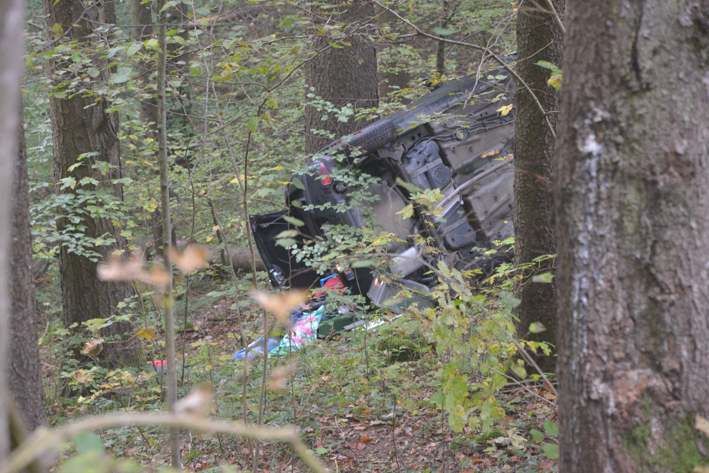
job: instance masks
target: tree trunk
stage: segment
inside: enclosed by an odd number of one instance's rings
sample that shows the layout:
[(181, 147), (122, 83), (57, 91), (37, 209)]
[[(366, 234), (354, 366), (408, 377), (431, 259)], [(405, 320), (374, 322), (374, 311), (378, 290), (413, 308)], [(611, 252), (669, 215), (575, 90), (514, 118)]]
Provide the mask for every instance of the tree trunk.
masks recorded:
[(29, 207), (29, 193), (24, 131), (20, 122), (18, 137), (19, 151), (15, 163), (13, 177), (12, 213), (12, 232), (10, 262), (11, 279), (10, 286), (11, 311), (10, 318), (10, 347), (9, 388), (26, 426), (30, 431), (46, 422), (41, 367), (38, 345), (34, 281), (32, 271), (32, 252)]
[[(158, 112), (156, 99), (153, 92), (146, 88), (151, 82), (151, 74), (153, 70), (149, 63), (141, 61), (138, 66), (142, 87), (147, 90), (140, 100), (140, 117), (143, 124), (152, 138), (157, 140), (157, 128)], [(141, 0), (131, 0), (131, 19), (133, 26), (133, 38), (137, 41), (143, 42), (152, 37), (153, 31), (153, 24), (151, 8), (151, 3), (145, 3)]]
[(558, 165), (555, 179), (557, 262), (559, 293), (560, 471), (587, 472), (693, 472), (696, 465), (707, 463), (706, 442), (694, 428), (694, 414), (709, 415), (709, 203), (709, 3), (686, 0), (634, 0), (622, 2), (588, 0), (569, 3), (566, 13), (567, 30), (559, 130)]
[[(120, 153), (118, 136), (118, 115), (105, 113), (108, 105), (104, 99), (95, 103), (95, 98), (80, 93), (65, 99), (54, 97), (50, 99), (50, 115), (53, 133), (55, 181), (73, 176), (77, 182), (86, 177), (98, 179), (100, 188), (109, 189), (117, 198), (122, 199), (122, 186), (111, 183), (112, 179), (120, 178)], [(66, 245), (62, 245), (60, 252), (60, 269), (62, 288), (63, 320), (66, 326), (97, 318), (108, 318), (116, 313), (116, 305), (131, 294), (130, 286), (124, 283), (98, 281), (96, 271), (97, 263), (86, 257), (70, 251)], [(112, 12), (113, 2), (83, 8), (81, 0), (64, 0), (58, 3), (52, 0), (44, 0), (45, 11), (49, 16), (49, 24), (59, 24), (67, 34), (66, 40), (77, 40), (81, 44), (101, 21), (115, 16)], [(117, 227), (107, 218), (94, 218), (86, 216), (81, 223), (86, 226), (85, 235), (94, 238), (107, 234), (117, 242), (111, 246), (101, 246), (94, 248), (105, 258), (113, 249), (125, 247), (125, 241)], [(101, 357), (104, 362), (110, 365), (133, 363), (136, 357), (136, 345), (132, 343), (105, 344)], [(117, 337), (125, 340), (132, 335), (131, 323), (117, 322), (102, 331), (103, 337)], [(100, 161), (112, 166), (107, 174), (103, 175), (91, 167)], [(82, 155), (92, 152), (98, 155), (82, 160), (84, 164), (70, 171)], [(59, 218), (56, 225), (61, 232), (67, 224), (66, 218)], [(80, 189), (96, 190), (95, 186), (85, 186)], [(63, 192), (71, 193), (77, 191), (67, 187)], [(54, 63), (53, 70), (62, 65)], [(95, 62), (103, 61), (96, 57)]]
[[(314, 94), (331, 103), (336, 107), (341, 108), (349, 103), (356, 109), (376, 107), (378, 102), (377, 61), (375, 48), (357, 32), (344, 41), (352, 45), (339, 48), (328, 48), (305, 65), (305, 86), (314, 88)], [(363, 120), (355, 121), (353, 116), (346, 122), (339, 121), (334, 114), (327, 114), (327, 119), (323, 121), (322, 117), (327, 113), (306, 105), (305, 115), (306, 137), (306, 153), (315, 153), (337, 138), (355, 132), (366, 124)], [(339, 13), (335, 18), (339, 22), (348, 23), (347, 34), (375, 15), (375, 11), (372, 4), (363, 0), (356, 0), (338, 9)], [(315, 50), (325, 47), (333, 40), (327, 33), (316, 37), (314, 44)], [(313, 130), (323, 130), (333, 134), (333, 138), (321, 136)], [(328, 15), (332, 15), (333, 10), (324, 10)]]
[[(552, 164), (555, 142), (532, 96), (525, 88), (518, 84), (515, 94), (516, 113), (515, 124), (515, 177), (514, 184), (515, 206), (515, 265), (529, 264), (539, 256), (555, 253), (553, 230), (553, 203), (551, 197)], [(563, 46), (563, 39), (551, 15), (524, 6), (519, 9), (517, 16), (517, 72), (530, 87), (546, 111), (556, 111), (558, 107), (558, 92), (547, 84), (549, 71), (535, 64), (541, 60), (560, 66)], [(515, 293), (521, 304), (514, 311), (518, 318), (517, 333), (521, 338), (541, 342), (556, 343), (556, 284), (535, 283), (531, 281), (533, 273), (553, 272), (553, 259), (534, 268), (539, 271), (526, 271), (523, 279), (516, 284)], [(554, 371), (555, 359), (540, 353), (537, 362), (544, 371)], [(546, 330), (542, 332), (530, 333), (529, 328), (532, 322), (540, 322)], [(556, 0), (554, 4), (557, 11), (563, 10), (563, 0)]]
[[(3, 380), (8, 367), (7, 361), (10, 350), (9, 322), (10, 318), (9, 271), (11, 243), (12, 212), (11, 214), (13, 164), (17, 158), (18, 151), (17, 134), (19, 123), (19, 94), (22, 71), (24, 6), (22, 0), (7, 0), (0, 3), (0, 91), (4, 98), (0, 102), (0, 372)], [(9, 407), (6, 402), (8, 398), (6, 383), (0, 383), (0, 459), (6, 458), (10, 449), (9, 422)]]
[[(160, 184), (162, 227), (162, 234), (168, 236), (172, 234), (171, 225), (167, 132), (167, 108), (166, 91), (167, 79), (166, 75), (167, 49), (167, 17), (165, 0), (158, 0), (157, 4), (158, 12), (158, 44), (159, 48), (157, 77), (158, 135), (158, 159), (160, 174)], [(165, 347), (165, 355), (167, 359), (167, 398), (168, 410), (174, 414), (177, 397), (177, 383), (173, 295), (172, 258), (168, 245), (164, 245), (164, 264), (169, 276), (167, 284), (163, 287), (164, 313)], [(181, 466), (179, 431), (178, 427), (171, 427), (169, 437), (172, 468), (180, 472)]]
[[(412, 78), (411, 74), (406, 66), (409, 65), (403, 59), (401, 54), (395, 51), (391, 52), (384, 52), (380, 49), (377, 54), (378, 86), (378, 96), (380, 101), (385, 100), (389, 101), (389, 94), (398, 92), (408, 87)], [(380, 28), (384, 29), (388, 28), (395, 29), (398, 27), (398, 20), (392, 13), (385, 9), (377, 8), (378, 22)]]

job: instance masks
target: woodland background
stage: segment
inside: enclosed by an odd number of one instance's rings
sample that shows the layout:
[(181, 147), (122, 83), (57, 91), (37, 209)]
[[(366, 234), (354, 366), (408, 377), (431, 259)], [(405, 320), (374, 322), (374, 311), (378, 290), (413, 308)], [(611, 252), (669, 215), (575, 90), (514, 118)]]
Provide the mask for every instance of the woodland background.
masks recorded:
[[(201, 471), (705, 471), (708, 379), (707, 199), (709, 152), (709, 7), (706, 2), (634, 0), (626, 3), (474, 0), (419, 2), (153, 1), (12, 0), (1, 6), (2, 134), (2, 200), (0, 252), (10, 265), (2, 278), (0, 341), (10, 394), (3, 393), (0, 471), (155, 471), (170, 467)], [(271, 292), (249, 235), (248, 215), (284, 209), (284, 187), (312, 154), (331, 141), (426, 94), (432, 86), (471, 73), (480, 74), (513, 53), (516, 78), (515, 262), (499, 265), (494, 276), (478, 281), (440, 265), (436, 309), (408, 311), (402, 321), (321, 342), (290, 357), (235, 363), (233, 354), (264, 333), (282, 335), (278, 312), (295, 304), (294, 294)], [(352, 254), (376, 255), (376, 241), (355, 238), (332, 245), (321, 263), (343, 262)], [(390, 315), (354, 300), (360, 317), (377, 320)], [(162, 253), (167, 241), (179, 251)], [(141, 252), (148, 261), (128, 259)]]

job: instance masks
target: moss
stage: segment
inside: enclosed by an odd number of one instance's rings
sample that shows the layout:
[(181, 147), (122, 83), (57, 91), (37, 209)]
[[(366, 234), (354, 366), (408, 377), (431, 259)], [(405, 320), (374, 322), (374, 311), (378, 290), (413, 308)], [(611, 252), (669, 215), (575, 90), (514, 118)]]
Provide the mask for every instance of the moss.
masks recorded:
[(623, 444), (626, 451), (635, 464), (638, 473), (662, 471), (677, 473), (690, 473), (694, 472), (695, 467), (709, 465), (708, 459), (701, 454), (698, 447), (698, 442), (702, 440), (701, 434), (694, 428), (694, 415), (688, 415), (684, 420), (666, 432), (661, 440), (651, 438), (652, 434), (650, 422), (642, 422), (635, 425), (626, 435), (623, 439)]
[(379, 341), (376, 346), (377, 350), (389, 353), (389, 358), (393, 361), (411, 361), (419, 357), (419, 349), (417, 344), (414, 340), (397, 337), (393, 337), (389, 338), (385, 338)]
[(485, 444), (489, 441), (499, 437), (503, 437), (506, 435), (502, 431), (496, 428), (494, 428), (486, 431), (479, 435), (474, 438), (474, 442), (478, 444)]

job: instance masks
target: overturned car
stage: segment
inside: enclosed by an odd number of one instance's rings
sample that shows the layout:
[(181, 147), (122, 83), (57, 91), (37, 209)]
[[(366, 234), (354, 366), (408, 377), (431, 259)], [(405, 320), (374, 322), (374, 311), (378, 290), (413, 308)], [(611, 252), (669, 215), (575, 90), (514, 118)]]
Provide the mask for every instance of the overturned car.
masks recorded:
[[(321, 276), (292, 251), (276, 242), (284, 233), (298, 231), (297, 243), (324, 239), (332, 228), (377, 228), (391, 236), (383, 247), (389, 258), (376, 269), (362, 268), (343, 272), (341, 279), (349, 282), (351, 293), (366, 294), (376, 304), (397, 311), (411, 303), (428, 304), (425, 294), (436, 281), (430, 270), (441, 261), (462, 271), (482, 269), (491, 264), (485, 250), (513, 236), (513, 175), (512, 158), (514, 134), (514, 79), (505, 70), (493, 70), (480, 77), (473, 75), (448, 83), (413, 103), (406, 110), (383, 117), (356, 133), (334, 142), (314, 156), (301, 174), (294, 176), (286, 192), (288, 210), (252, 216), (250, 221), (257, 245), (274, 287), (285, 286), (307, 288), (318, 285)], [(433, 209), (412, 205), (413, 197), (427, 191), (438, 194)], [(402, 286), (420, 294), (404, 302), (392, 298)], [(353, 172), (368, 179), (352, 179)], [(362, 199), (363, 192), (378, 199)]]

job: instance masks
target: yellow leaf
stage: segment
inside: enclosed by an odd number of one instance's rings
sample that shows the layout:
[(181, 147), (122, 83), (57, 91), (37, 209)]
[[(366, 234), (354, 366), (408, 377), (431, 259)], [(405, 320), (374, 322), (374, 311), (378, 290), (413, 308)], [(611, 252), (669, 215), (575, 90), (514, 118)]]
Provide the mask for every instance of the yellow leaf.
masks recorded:
[(702, 432), (707, 435), (709, 435), (709, 421), (701, 416), (697, 415), (696, 418), (696, 428)]
[(508, 104), (510, 105), (503, 106), (496, 110), (501, 113), (502, 116), (506, 116), (512, 109), (513, 108), (513, 104)]
[(61, 25), (57, 23), (55, 23), (52, 27), (52, 29), (57, 37), (61, 36), (62, 35), (64, 31)]
[(153, 328), (147, 327), (149, 328), (140, 329), (136, 329), (135, 331), (138, 337), (142, 339), (149, 340), (150, 340), (156, 336), (155, 330)]
[(552, 75), (548, 80), (548, 85), (555, 88), (557, 90), (559, 90), (561, 86), (562, 75), (560, 74), (555, 74), (557, 75)]

